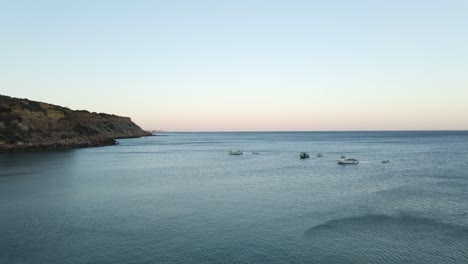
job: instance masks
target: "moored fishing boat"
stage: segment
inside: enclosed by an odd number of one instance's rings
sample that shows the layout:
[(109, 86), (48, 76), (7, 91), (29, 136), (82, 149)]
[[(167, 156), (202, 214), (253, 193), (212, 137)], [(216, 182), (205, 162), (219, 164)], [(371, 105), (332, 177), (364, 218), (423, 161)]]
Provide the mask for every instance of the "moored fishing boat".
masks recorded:
[(342, 160), (338, 160), (337, 163), (341, 165), (355, 164), (359, 164), (359, 160), (355, 159), (346, 159)]

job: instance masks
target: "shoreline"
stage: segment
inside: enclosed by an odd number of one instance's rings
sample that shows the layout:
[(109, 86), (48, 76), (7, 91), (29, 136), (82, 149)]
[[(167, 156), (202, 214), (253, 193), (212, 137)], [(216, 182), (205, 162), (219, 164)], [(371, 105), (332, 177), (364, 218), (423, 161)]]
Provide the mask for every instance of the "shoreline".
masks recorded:
[(39, 144), (33, 145), (29, 144), (11, 145), (4, 146), (0, 145), (0, 154), (18, 153), (40, 152), (45, 151), (68, 150), (84, 148), (91, 148), (118, 145), (117, 139), (126, 139), (146, 137), (156, 136), (154, 135), (144, 135), (142, 136), (133, 136), (113, 138), (109, 138), (92, 141), (86, 142), (55, 143), (49, 144)]

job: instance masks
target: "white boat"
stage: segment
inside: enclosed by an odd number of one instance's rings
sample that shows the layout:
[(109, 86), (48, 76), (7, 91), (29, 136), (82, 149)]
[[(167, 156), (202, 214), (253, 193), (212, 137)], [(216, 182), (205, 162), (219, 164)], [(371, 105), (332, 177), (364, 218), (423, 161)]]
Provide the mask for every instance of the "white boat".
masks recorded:
[(381, 162), (383, 163), (390, 163), (390, 160), (385, 160), (383, 161)]
[(318, 153), (317, 156), (318, 157), (323, 157), (323, 154), (322, 153)]
[(338, 160), (337, 163), (342, 165), (355, 164), (359, 164), (359, 161), (356, 159), (346, 159), (342, 160)]
[(242, 155), (243, 153), (243, 152), (239, 150), (237, 150), (231, 151), (233, 150), (229, 151), (229, 154), (232, 155)]
[(306, 152), (301, 152), (300, 155), (300, 159), (304, 159), (309, 158), (309, 154)]

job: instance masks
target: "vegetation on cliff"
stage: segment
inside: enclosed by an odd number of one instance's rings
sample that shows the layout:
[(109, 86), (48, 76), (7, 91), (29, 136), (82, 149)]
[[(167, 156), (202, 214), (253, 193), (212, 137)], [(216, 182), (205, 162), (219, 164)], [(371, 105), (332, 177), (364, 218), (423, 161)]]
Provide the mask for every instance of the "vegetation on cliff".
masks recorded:
[(115, 138), (120, 138), (137, 137), (150, 135), (150, 133), (144, 131), (127, 117), (123, 117), (101, 113), (93, 113), (84, 110), (74, 111), (68, 108), (40, 102), (33, 101), (26, 99), (21, 99), (0, 95), (0, 152), (41, 150), (99, 146), (116, 144)]

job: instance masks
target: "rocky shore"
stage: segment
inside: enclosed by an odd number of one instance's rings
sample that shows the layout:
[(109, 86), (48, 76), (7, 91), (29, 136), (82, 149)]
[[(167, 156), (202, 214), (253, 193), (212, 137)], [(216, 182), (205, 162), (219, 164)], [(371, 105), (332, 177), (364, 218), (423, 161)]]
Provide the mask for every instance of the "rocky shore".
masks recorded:
[(68, 108), (41, 102), (33, 101), (26, 99), (21, 99), (0, 95), (0, 152), (34, 151), (103, 146), (116, 144), (115, 138), (129, 138), (153, 135), (141, 129), (139, 126), (132, 122), (130, 118), (101, 113), (93, 113), (83, 110), (79, 110), (75, 111)]

